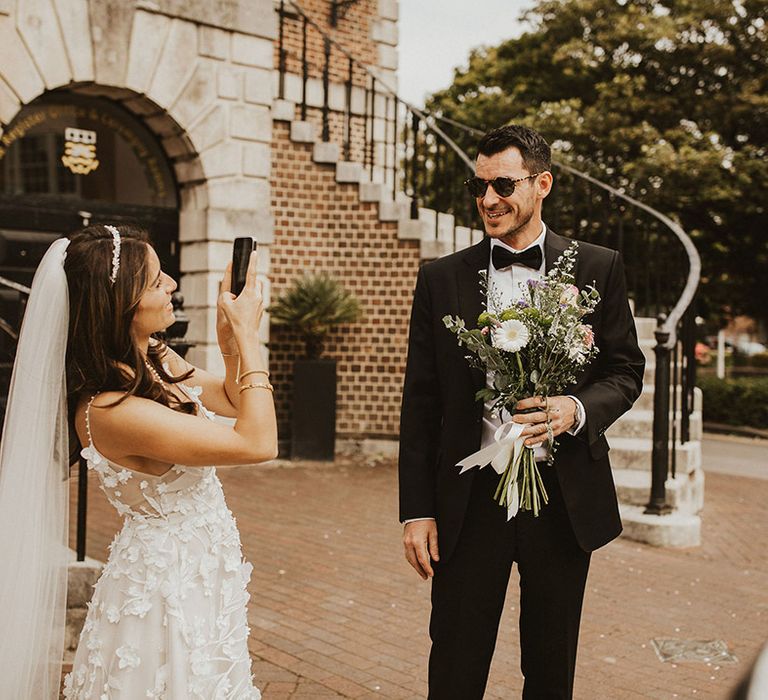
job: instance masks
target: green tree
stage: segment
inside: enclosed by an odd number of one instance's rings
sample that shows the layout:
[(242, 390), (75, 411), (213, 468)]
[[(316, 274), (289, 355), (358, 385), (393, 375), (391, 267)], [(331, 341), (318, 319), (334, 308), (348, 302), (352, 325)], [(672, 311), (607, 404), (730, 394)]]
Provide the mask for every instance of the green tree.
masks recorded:
[[(768, 0), (541, 0), (524, 15), (529, 31), (498, 46), (472, 51), (467, 68), (456, 71), (452, 86), (431, 96), (427, 110), (481, 130), (513, 121), (533, 125), (551, 142), (557, 159), (617, 187), (679, 221), (693, 239), (702, 257), (702, 309), (714, 320), (729, 312), (749, 314), (768, 322), (765, 287), (768, 276), (768, 159), (765, 152), (768, 146)], [(450, 132), (472, 156), (477, 137), (468, 133)], [(582, 204), (570, 211), (582, 224), (586, 213)], [(569, 208), (565, 202), (556, 199), (550, 206)], [(638, 221), (637, 228), (650, 227)]]

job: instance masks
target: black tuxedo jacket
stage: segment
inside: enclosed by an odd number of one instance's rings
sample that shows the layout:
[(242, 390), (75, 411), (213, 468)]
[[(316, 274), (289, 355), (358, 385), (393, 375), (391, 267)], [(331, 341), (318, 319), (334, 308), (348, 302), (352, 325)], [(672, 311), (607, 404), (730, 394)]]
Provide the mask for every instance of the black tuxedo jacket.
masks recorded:
[[(425, 517), (436, 517), (442, 562), (451, 555), (461, 529), (471, 487), (477, 468), (460, 475), (457, 462), (480, 448), (483, 406), (474, 395), (485, 383), (484, 372), (471, 369), (455, 335), (446, 329), (441, 319), (447, 314), (460, 316), (473, 328), (485, 302), (477, 273), (488, 268), (491, 241), (487, 237), (479, 244), (424, 265), (418, 273), (411, 315), (409, 345), (403, 393), (400, 432), (399, 477), (401, 520)], [(622, 259), (618, 252), (580, 241), (574, 273), (579, 289), (594, 283), (602, 298), (594, 313), (584, 319), (593, 327), (599, 355), (583, 372), (577, 383), (563, 392), (580, 398), (586, 412), (586, 425), (578, 436), (560, 435), (554, 465), (576, 540), (585, 551), (591, 551), (614, 539), (622, 530), (604, 431), (630, 408), (641, 392), (645, 360), (637, 342), (635, 326), (628, 303)], [(547, 229), (544, 249), (547, 272), (571, 241)]]

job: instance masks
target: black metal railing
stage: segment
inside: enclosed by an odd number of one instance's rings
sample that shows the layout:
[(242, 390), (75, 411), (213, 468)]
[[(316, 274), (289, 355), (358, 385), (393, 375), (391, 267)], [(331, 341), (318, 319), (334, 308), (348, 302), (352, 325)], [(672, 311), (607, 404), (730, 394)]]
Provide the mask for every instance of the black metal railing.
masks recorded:
[(592, 220), (600, 222), (594, 231), (580, 231), (579, 237), (606, 239), (627, 259), (627, 279), (629, 292), (635, 300), (637, 314), (657, 318), (655, 358), (652, 463), (652, 485), (645, 513), (661, 515), (672, 510), (666, 499), (666, 479), (676, 475), (678, 447), (690, 441), (690, 418), (694, 410), (695, 368), (695, 297), (700, 278), (701, 261), (693, 242), (678, 223), (637, 199), (563, 163), (558, 163), (557, 168), (575, 178), (586, 187), (599, 189), (601, 197), (621, 203), (608, 212), (605, 206), (595, 207), (596, 197), (587, 195), (584, 199), (571, 198), (581, 206), (574, 208), (590, 218), (577, 220), (580, 229), (590, 228)]
[[(362, 163), (371, 181), (380, 181), (396, 202), (399, 194), (410, 204), (410, 218), (419, 219), (422, 206), (436, 211), (434, 238), (438, 238), (442, 213), (453, 215), (453, 240), (447, 248), (461, 247), (457, 227), (480, 229), (474, 200), (468, 196), (461, 182), (474, 172), (473, 162), (457, 144), (483, 135), (482, 131), (417, 108), (401, 99), (375, 72), (354, 57), (306, 14), (298, 2), (285, 0), (279, 6), (279, 97), (286, 98), (286, 78), (293, 65), (302, 77), (299, 101), (301, 120), (319, 119), (323, 142), (337, 138), (345, 159)], [(644, 193), (613, 187), (562, 161), (553, 162), (555, 185), (547, 203), (547, 221), (557, 232), (617, 249), (624, 257), (628, 291), (635, 303), (635, 315), (657, 318), (655, 355), (652, 484), (646, 513), (667, 513), (665, 481), (676, 473), (677, 447), (690, 441), (690, 419), (694, 406), (695, 366), (695, 319), (694, 298), (700, 275), (700, 260), (693, 243), (678, 224), (640, 200)], [(346, 74), (336, 80), (344, 89), (343, 129), (332, 130), (329, 103), (331, 65), (336, 56), (335, 66), (345, 65)], [(322, 82), (322, 103), (310, 108), (307, 87), (311, 74)], [(300, 40), (300, 56), (286, 49), (285, 36), (289, 31)], [(376, 120), (383, 122), (382, 157), (377, 157)], [(361, 109), (353, 109), (355, 91), (364, 95)], [(310, 61), (312, 43), (318, 45), (313, 54), (321, 58), (322, 66)]]
[[(371, 182), (379, 182), (395, 202), (400, 194), (410, 202), (411, 217), (416, 219), (427, 188), (426, 182), (434, 182), (436, 172), (446, 183), (464, 180), (473, 170), (473, 163), (440, 127), (435, 119), (399, 97), (373, 69), (361, 62), (323, 28), (295, 1), (283, 0), (277, 9), (279, 22), (277, 66), (278, 70), (278, 99), (289, 97), (289, 75), (300, 78), (300, 88), (292, 93), (301, 121), (313, 120), (318, 124), (323, 142), (337, 142), (344, 160), (361, 163)], [(343, 110), (331, 109), (331, 89), (337, 86), (343, 93)], [(310, 104), (310, 82), (313, 78), (317, 81), (321, 91), (320, 99)], [(468, 212), (466, 196), (462, 193), (457, 211)], [(445, 212), (451, 214), (456, 202), (446, 202)]]

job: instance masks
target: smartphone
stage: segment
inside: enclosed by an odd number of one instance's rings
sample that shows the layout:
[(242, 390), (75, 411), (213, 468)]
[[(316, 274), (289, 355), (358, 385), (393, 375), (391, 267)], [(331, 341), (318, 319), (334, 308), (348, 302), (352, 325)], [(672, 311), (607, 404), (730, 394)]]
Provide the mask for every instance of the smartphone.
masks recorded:
[(250, 258), (251, 252), (256, 249), (256, 241), (251, 237), (239, 237), (234, 240), (231, 275), (231, 291), (236, 297), (241, 293), (245, 285), (247, 271)]

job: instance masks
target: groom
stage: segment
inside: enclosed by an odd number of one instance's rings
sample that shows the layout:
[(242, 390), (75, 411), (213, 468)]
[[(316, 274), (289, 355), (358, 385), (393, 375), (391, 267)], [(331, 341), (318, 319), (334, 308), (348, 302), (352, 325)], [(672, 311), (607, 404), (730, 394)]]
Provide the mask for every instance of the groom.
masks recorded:
[[(432, 578), (431, 651), (429, 665), (429, 699), (434, 700), (481, 700), (485, 688), (512, 565), (516, 561), (520, 577), (520, 638), (525, 699), (571, 698), (581, 610), (591, 552), (619, 536), (621, 525), (604, 431), (630, 408), (641, 392), (644, 364), (628, 302), (621, 256), (615, 251), (581, 242), (574, 271), (578, 288), (594, 283), (602, 298), (594, 313), (585, 320), (593, 326), (599, 354), (564, 396), (525, 398), (515, 408), (535, 411), (501, 416), (525, 425), (526, 444), (533, 446), (549, 499), (538, 517), (523, 511), (507, 522), (506, 511), (492, 499), (499, 478), (492, 468), (473, 469), (461, 475), (456, 463), (491, 442), (499, 421), (474, 396), (490, 380), (480, 371), (471, 369), (454, 335), (443, 326), (444, 315), (460, 315), (472, 328), (486, 301), (479, 283), (479, 271), (485, 271), (507, 306), (519, 296), (518, 284), (544, 276), (570, 242), (547, 228), (542, 219), (542, 205), (552, 186), (549, 145), (536, 131), (512, 124), (489, 132), (479, 141), (475, 177), (467, 181), (488, 235), (481, 243), (423, 266), (419, 273), (413, 302), (401, 418), (399, 469), (400, 479), (400, 514), (406, 558), (423, 579)], [(546, 465), (548, 423), (559, 444), (553, 466)]]

